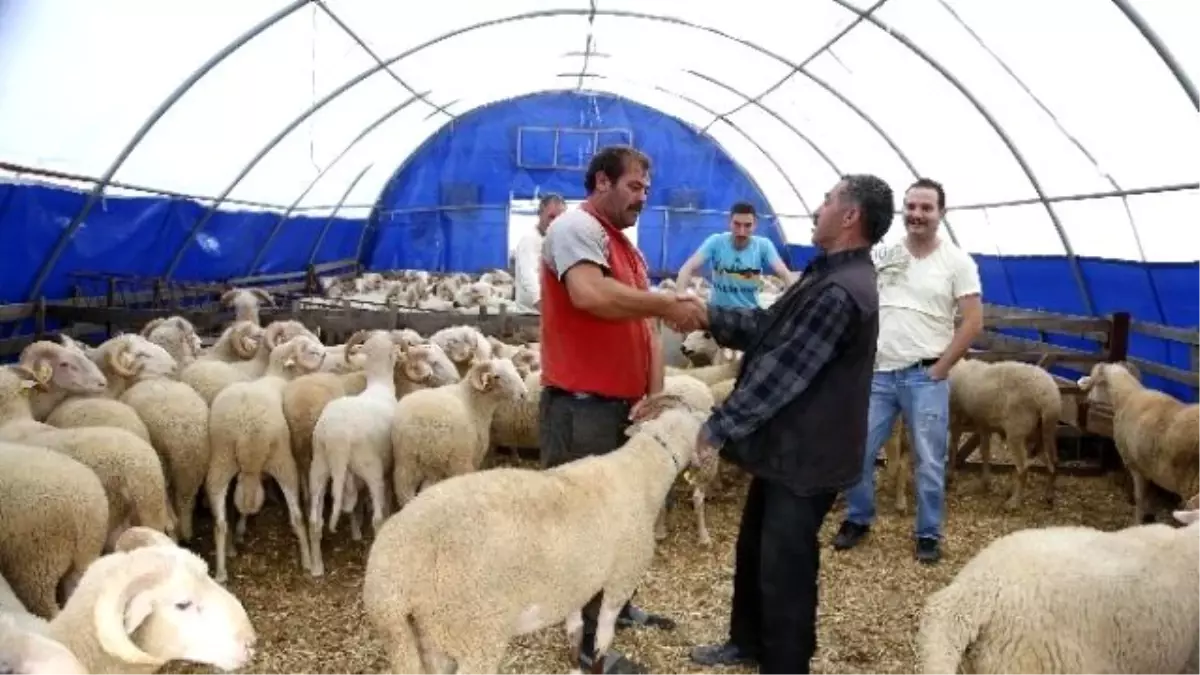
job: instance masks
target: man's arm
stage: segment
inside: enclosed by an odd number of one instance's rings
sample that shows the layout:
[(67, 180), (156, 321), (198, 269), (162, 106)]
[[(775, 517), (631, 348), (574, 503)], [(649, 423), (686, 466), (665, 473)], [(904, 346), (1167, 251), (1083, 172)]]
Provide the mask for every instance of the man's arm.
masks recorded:
[(764, 238), (764, 253), (766, 266), (770, 267), (774, 273), (782, 279), (786, 285), (791, 285), (795, 280), (795, 275), (788, 269), (771, 240)]
[(633, 288), (605, 275), (608, 264), (605, 249), (606, 236), (602, 227), (582, 212), (572, 212), (562, 216), (548, 229), (543, 245), (543, 256), (558, 277), (564, 281), (573, 305), (599, 318), (611, 320), (665, 316), (679, 300), (672, 294), (651, 292)]
[(647, 319), (647, 323), (651, 340), (650, 349), (649, 384), (647, 395), (653, 395), (659, 393), (663, 390), (665, 377), (665, 361), (663, 353), (661, 335), (659, 331), (659, 321), (652, 319)]
[(737, 350), (745, 351), (757, 337), (763, 320), (766, 316), (766, 311), (758, 308), (740, 308), (718, 307), (708, 305), (707, 310), (707, 328), (712, 337), (720, 346)]
[(681, 267), (678, 275), (676, 279), (676, 286), (679, 291), (684, 293), (691, 278), (706, 261), (710, 254), (716, 235), (710, 235), (702, 244), (693, 255), (689, 257)]
[(964, 356), (983, 329), (983, 314), (980, 281), (977, 266), (969, 257), (956, 267), (952, 280), (952, 289), (961, 318), (950, 343), (933, 366), (929, 370), (931, 377), (937, 380), (945, 379), (953, 365)]
[(726, 443), (745, 438), (778, 413), (783, 407), (805, 391), (819, 372), (834, 355), (839, 342), (850, 326), (857, 310), (846, 292), (841, 287), (831, 286), (827, 291), (806, 303), (796, 312), (797, 320), (785, 333), (785, 341), (755, 359), (739, 385), (724, 403), (715, 410), (701, 431), (711, 446), (719, 448)]

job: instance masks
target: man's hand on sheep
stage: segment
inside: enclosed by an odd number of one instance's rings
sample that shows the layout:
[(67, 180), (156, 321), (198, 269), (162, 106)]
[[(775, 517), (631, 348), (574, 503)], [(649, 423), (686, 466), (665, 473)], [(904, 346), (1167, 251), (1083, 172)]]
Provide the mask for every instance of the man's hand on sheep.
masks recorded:
[(676, 332), (685, 333), (695, 330), (706, 328), (708, 323), (707, 310), (705, 303), (699, 296), (689, 293), (680, 293), (676, 295), (677, 301), (670, 307), (662, 318)]
[(695, 449), (696, 465), (703, 467), (707, 467), (717, 460), (717, 450), (702, 426), (697, 436)]

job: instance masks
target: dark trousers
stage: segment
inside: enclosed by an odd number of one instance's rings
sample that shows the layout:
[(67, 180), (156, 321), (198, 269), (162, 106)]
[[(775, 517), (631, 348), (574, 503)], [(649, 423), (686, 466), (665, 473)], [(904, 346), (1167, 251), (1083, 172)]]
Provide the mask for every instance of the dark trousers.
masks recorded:
[[(626, 401), (589, 396), (584, 398), (550, 387), (542, 391), (539, 403), (539, 434), (540, 460), (543, 468), (550, 468), (588, 456), (606, 454), (622, 446), (626, 441), (625, 431), (630, 424), (628, 417), (633, 404)], [(582, 654), (593, 653), (598, 612), (603, 594), (599, 593), (583, 607), (583, 637)], [(620, 613), (627, 616), (631, 605), (627, 602)]]
[(778, 483), (754, 477), (749, 487), (737, 541), (730, 637), (732, 644), (758, 660), (761, 673), (808, 673), (810, 661), (816, 649), (816, 614), (818, 603), (819, 552), (818, 533), (836, 497), (836, 493), (799, 497)]

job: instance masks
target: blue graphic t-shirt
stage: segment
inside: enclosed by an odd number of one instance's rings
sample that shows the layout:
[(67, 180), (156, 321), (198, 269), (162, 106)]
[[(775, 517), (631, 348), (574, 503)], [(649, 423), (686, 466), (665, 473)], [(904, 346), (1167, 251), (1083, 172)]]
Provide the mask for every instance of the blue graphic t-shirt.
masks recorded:
[(705, 240), (700, 250), (709, 269), (712, 286), (710, 305), (727, 307), (757, 308), (763, 273), (779, 260), (779, 256), (772, 242), (764, 237), (754, 235), (743, 249), (735, 249), (732, 233), (713, 234)]

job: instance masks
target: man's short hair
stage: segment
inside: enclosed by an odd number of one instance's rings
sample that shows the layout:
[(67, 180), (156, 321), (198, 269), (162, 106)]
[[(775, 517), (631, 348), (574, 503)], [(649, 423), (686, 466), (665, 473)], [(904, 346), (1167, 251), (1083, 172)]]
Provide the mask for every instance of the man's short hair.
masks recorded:
[(937, 196), (937, 203), (939, 211), (944, 211), (946, 202), (945, 193), (943, 185), (939, 182), (930, 178), (924, 177), (920, 177), (910, 185), (907, 189), (921, 188), (933, 190)]
[(842, 177), (845, 187), (842, 195), (859, 207), (863, 233), (872, 245), (881, 241), (891, 227), (895, 214), (895, 204), (893, 191), (887, 183), (879, 177), (869, 174), (849, 174)]
[(649, 157), (632, 146), (624, 145), (615, 145), (602, 148), (593, 157), (590, 162), (586, 173), (584, 186), (588, 195), (596, 190), (597, 176), (601, 173), (605, 174), (611, 183), (616, 183), (625, 172), (631, 163), (637, 162), (645, 172), (650, 170), (651, 164)]
[(756, 216), (756, 209), (750, 202), (744, 201), (740, 201), (733, 204), (730, 210), (730, 215), (748, 214), (752, 216)]
[(540, 199), (538, 203), (537, 212), (541, 215), (549, 205), (557, 203), (565, 204), (565, 199), (559, 193), (545, 193)]

